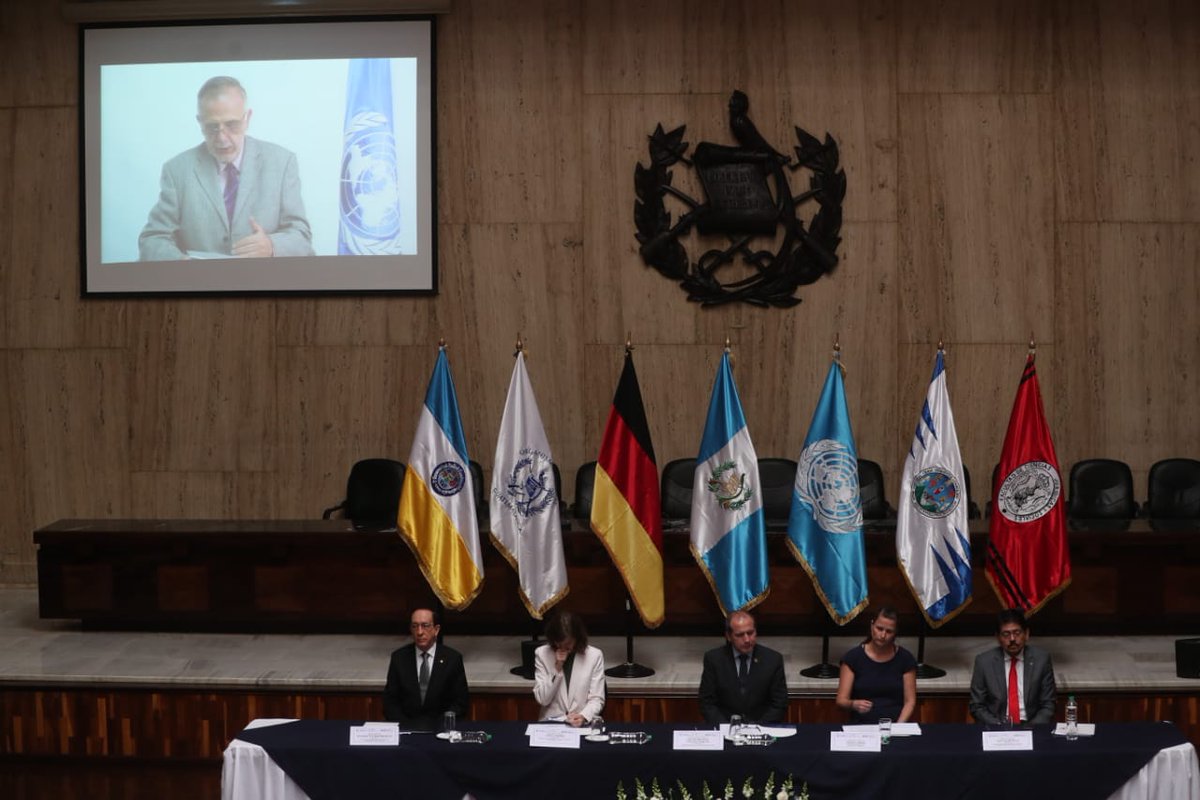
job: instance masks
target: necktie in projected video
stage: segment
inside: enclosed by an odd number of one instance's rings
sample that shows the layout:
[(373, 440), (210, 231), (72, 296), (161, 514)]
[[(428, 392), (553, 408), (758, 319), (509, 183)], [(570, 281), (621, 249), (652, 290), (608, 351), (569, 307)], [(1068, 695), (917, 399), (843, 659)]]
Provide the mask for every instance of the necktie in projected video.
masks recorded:
[(338, 252), (343, 255), (387, 255), (400, 253), (401, 223), (391, 81), (391, 67), (389, 59), (352, 59), (349, 67), (340, 189), (340, 218)]
[(226, 165), (225, 170), (225, 185), (223, 195), (224, 203), (227, 213), (228, 218), (232, 224), (239, 182), (239, 174), (237, 168), (231, 163)]

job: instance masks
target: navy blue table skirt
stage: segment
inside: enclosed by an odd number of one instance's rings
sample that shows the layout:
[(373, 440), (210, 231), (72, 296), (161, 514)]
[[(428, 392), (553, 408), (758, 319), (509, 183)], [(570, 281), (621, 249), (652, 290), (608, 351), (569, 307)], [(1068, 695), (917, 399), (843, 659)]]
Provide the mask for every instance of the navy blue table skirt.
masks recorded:
[(730, 779), (739, 790), (747, 777), (760, 789), (768, 774), (775, 773), (776, 787), (790, 774), (798, 787), (807, 782), (813, 800), (852, 798), (956, 798), (1014, 800), (1108, 797), (1164, 748), (1187, 742), (1176, 727), (1166, 722), (1098, 724), (1096, 735), (1071, 742), (1052, 736), (1047, 726), (1033, 729), (1033, 752), (982, 752), (980, 726), (961, 724), (925, 725), (919, 737), (894, 738), (882, 753), (830, 753), (829, 734), (839, 726), (802, 724), (795, 735), (767, 747), (734, 747), (728, 744), (723, 752), (673, 751), (671, 725), (609, 725), (612, 730), (645, 730), (653, 735), (646, 745), (614, 745), (583, 741), (579, 750), (529, 748), (525, 723), (470, 723), (467, 728), (489, 731), (494, 738), (486, 744), (451, 744), (428, 734), (403, 735), (399, 747), (348, 746), (350, 721), (303, 721), (243, 731), (236, 738), (259, 745), (314, 800), (382, 797), (459, 800), (467, 793), (481, 800), (526, 800), (552, 798), (613, 800), (620, 781), (632, 799), (634, 780), (658, 780), (664, 791), (681, 780), (696, 799), (705, 780), (717, 796)]

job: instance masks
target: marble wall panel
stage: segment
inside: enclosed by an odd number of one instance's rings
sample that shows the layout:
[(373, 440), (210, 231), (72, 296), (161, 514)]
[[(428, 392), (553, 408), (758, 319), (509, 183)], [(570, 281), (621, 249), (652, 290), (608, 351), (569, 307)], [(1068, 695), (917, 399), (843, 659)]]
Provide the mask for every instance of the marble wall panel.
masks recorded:
[(453, 14), (438, 19), (438, 185), (440, 218), (443, 223), (536, 221), (541, 222), (576, 221), (580, 217), (581, 187), (580, 69), (578, 56), (583, 32), (576, 3), (551, 0), (523, 3), (519, 14), (503, 0), (482, 0), (458, 5)]
[(273, 338), (274, 306), (269, 301), (246, 299), (141, 302), (130, 309), (132, 371), (130, 377), (128, 406), (131, 417), (130, 443), (134, 471), (223, 471), (276, 469), (277, 424), (275, 351)]
[(130, 505), (130, 475), (121, 466), (130, 462), (130, 420), (125, 402), (130, 368), (125, 354), (113, 349), (71, 350), (23, 350), (11, 357), (8, 390), (12, 392), (11, 410), (25, 450), (24, 457), (31, 477), (29, 517), (13, 520), (14, 525), (25, 525), (24, 530), (7, 532), (22, 545), (25, 558), (32, 560), (32, 529), (65, 517), (94, 518), (127, 516)]
[(127, 305), (113, 300), (81, 300), (79, 231), (78, 134), (76, 110), (70, 106), (18, 108), (11, 117), (11, 182), (8, 186), (11, 215), (9, 268), (0, 273), (0, 291), (6, 302), (5, 328), (0, 334), (4, 346), (76, 348), (121, 346)]
[[(404, 347), (290, 347), (277, 350), (279, 378), (278, 433), (279, 440), (278, 491), (279, 514), (284, 518), (314, 518), (344, 498), (347, 477), (354, 462), (365, 458), (386, 457), (406, 462), (430, 375), (436, 359), (436, 346)], [(478, 450), (471, 432), (475, 429), (463, 412), (469, 452)]]
[(1200, 16), (1192, 5), (1161, 0), (1132, 4), (1111, 0), (1064, 0), (1059, 6), (1055, 55), (1055, 150), (1057, 165), (1057, 191), (1060, 219), (1072, 221), (1200, 221), (1200, 163), (1195, 156), (1196, 132), (1200, 125), (1200, 87), (1195, 76), (1200, 73)]
[(70, 106), (77, 102), (76, 77), (78, 73), (78, 34), (75, 26), (64, 21), (57, 3), (0, 3), (0, 35), (5, 43), (0, 49), (0, 108), (19, 106)]
[(1033, 95), (925, 95), (902, 96), (900, 107), (900, 284), (902, 288), (901, 342), (953, 340), (966, 344), (1026, 340), (1030, 332), (1043, 339), (1051, 334), (1054, 308), (1054, 215), (1052, 131), (1052, 104), (1048, 97)]
[(1053, 4), (1036, 0), (961, 2), (954, 0), (905, 0), (896, 11), (899, 60), (898, 88), (901, 93), (1039, 93), (1049, 91), (1052, 84)]
[(1120, 458), (1133, 467), (1138, 501), (1144, 500), (1147, 473), (1153, 461), (1174, 456), (1194, 457), (1200, 450), (1200, 418), (1194, 398), (1200, 390), (1200, 331), (1195, 323), (1200, 291), (1194, 265), (1200, 262), (1200, 226), (1189, 224), (1080, 223), (1060, 225), (1057, 282), (1058, 307), (1056, 368), (1062, 383), (1054, 407), (1061, 426), (1059, 455), (1070, 460), (1098, 457)]

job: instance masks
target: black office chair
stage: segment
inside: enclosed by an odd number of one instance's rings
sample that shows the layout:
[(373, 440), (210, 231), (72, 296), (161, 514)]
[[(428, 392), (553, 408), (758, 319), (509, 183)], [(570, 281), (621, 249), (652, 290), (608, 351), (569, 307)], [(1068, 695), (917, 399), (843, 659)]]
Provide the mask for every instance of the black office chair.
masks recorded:
[(573, 515), (575, 519), (589, 522), (593, 498), (595, 477), (597, 461), (591, 461), (582, 465), (576, 473)]
[(980, 509), (977, 503), (973, 498), (971, 476), (966, 464), (963, 464), (963, 473), (966, 486), (968, 519), (979, 519), (981, 516)]
[(674, 527), (685, 525), (690, 521), (696, 458), (673, 459), (664, 466), (661, 478), (661, 511), (665, 526)]
[(1121, 461), (1110, 459), (1087, 459), (1078, 462), (1072, 466), (1069, 479), (1070, 494), (1067, 511), (1068, 518), (1073, 528), (1096, 530), (1124, 530), (1137, 514), (1138, 506), (1134, 500), (1133, 479), (1129, 466)]
[(984, 518), (990, 520), (992, 515), (993, 505), (992, 498), (995, 494), (999, 477), (999, 463), (993, 466), (992, 477), (984, 512)]
[(1150, 519), (1152, 529), (1191, 528), (1200, 527), (1200, 460), (1185, 458), (1172, 458), (1158, 461), (1150, 467), (1148, 479), (1148, 493), (1143, 515)]
[(786, 458), (759, 458), (758, 463), (764, 519), (769, 527), (778, 527), (781, 523), (785, 528), (789, 518), (796, 477), (797, 462)]
[(490, 523), (490, 486), (484, 484), (484, 472), (481, 464), (472, 459), (469, 464), (475, 499), (478, 524), (481, 530), (487, 530)]
[(358, 461), (352, 467), (347, 481), (346, 496), (342, 502), (323, 511), (322, 519), (331, 519), (335, 512), (342, 512), (342, 517), (351, 520), (356, 528), (375, 527), (392, 527), (396, 525), (398, 506), (406, 468), (402, 462), (386, 458), (372, 458)]
[(858, 463), (858, 472), (860, 488), (860, 496), (864, 520), (883, 520), (893, 518), (896, 514), (886, 499), (886, 495), (882, 468), (877, 462), (859, 458)]

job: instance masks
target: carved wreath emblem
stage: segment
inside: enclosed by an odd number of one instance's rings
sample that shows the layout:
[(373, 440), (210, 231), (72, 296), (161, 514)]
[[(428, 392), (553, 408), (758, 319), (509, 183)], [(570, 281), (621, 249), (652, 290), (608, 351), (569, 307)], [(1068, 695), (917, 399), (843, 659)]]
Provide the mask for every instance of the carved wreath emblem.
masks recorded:
[[(665, 133), (660, 122), (649, 138), (649, 167), (637, 163), (634, 175), (636, 236), (644, 263), (681, 284), (690, 300), (709, 306), (738, 301), (760, 306), (791, 307), (802, 301), (794, 294), (799, 286), (812, 283), (836, 267), (846, 178), (839, 165), (838, 145), (827, 132), (823, 143), (797, 126), (794, 156), (783, 156), (764, 139), (746, 113), (749, 105), (746, 94), (735, 90), (729, 102), (730, 127), (738, 147), (701, 142), (690, 159), (684, 139), (685, 125)], [(724, 234), (728, 245), (706, 251), (693, 264), (679, 239), (694, 227), (701, 234)], [(706, 199), (699, 201), (672, 185), (673, 174), (669, 167), (679, 163), (698, 170)], [(793, 196), (787, 175), (803, 167), (810, 171), (809, 190)], [(723, 283), (717, 270), (740, 261), (751, 270)], [(810, 201), (818, 207), (806, 228), (797, 211)], [(683, 208), (675, 220), (665, 200), (671, 196)], [(756, 240), (769, 238), (778, 243), (773, 250), (756, 247)]]

